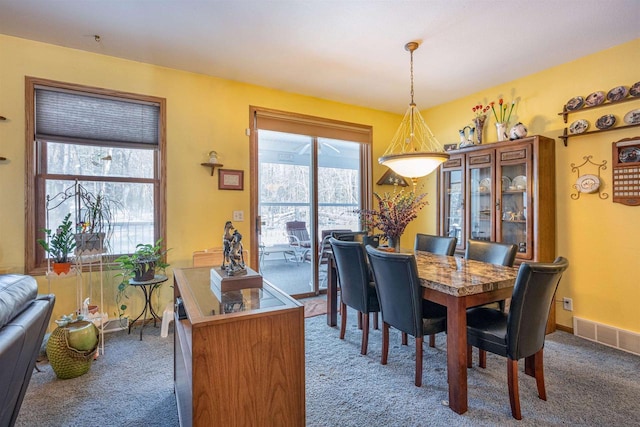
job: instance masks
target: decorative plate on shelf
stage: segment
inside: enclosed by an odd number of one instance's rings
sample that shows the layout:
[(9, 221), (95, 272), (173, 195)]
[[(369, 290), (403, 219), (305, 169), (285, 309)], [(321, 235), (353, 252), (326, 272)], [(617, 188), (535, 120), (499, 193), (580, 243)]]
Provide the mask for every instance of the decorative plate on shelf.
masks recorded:
[(507, 176), (502, 176), (501, 181), (502, 179), (502, 191), (507, 191), (512, 184), (512, 183), (511, 179)]
[(635, 83), (630, 87), (629, 92), (629, 94), (634, 97), (636, 97), (640, 96), (640, 81)]
[(610, 114), (608, 115), (604, 115), (599, 118), (596, 122), (596, 127), (601, 130), (602, 130), (610, 128), (616, 123), (616, 119), (614, 115)]
[(576, 186), (579, 191), (585, 193), (593, 193), (597, 191), (600, 185), (600, 181), (598, 176), (590, 174), (586, 174), (579, 177), (576, 182)]
[(603, 91), (598, 91), (592, 93), (586, 97), (585, 101), (585, 105), (589, 107), (591, 107), (599, 105), (603, 103), (605, 99), (605, 95)]
[(481, 180), (480, 179), (479, 187), (479, 191), (481, 192), (485, 192), (490, 191), (491, 187), (491, 179), (487, 177)]
[(629, 111), (624, 117), (624, 122), (630, 125), (640, 124), (640, 109), (634, 109), (636, 110)]
[(526, 176), (517, 176), (513, 178), (512, 183), (518, 190), (522, 190), (526, 189), (526, 187), (527, 181)]
[(579, 134), (584, 132), (588, 129), (589, 125), (589, 121), (582, 119), (574, 121), (571, 125), (570, 124), (569, 130), (571, 134)]
[(567, 110), (572, 111), (580, 109), (584, 104), (584, 98), (580, 96), (577, 96), (567, 101), (566, 108)]
[(614, 102), (619, 101), (626, 97), (628, 94), (628, 88), (624, 86), (617, 86), (609, 91), (607, 94), (607, 98), (610, 102)]
[(628, 147), (620, 150), (619, 155), (619, 161), (622, 163), (633, 163), (640, 162), (640, 147)]

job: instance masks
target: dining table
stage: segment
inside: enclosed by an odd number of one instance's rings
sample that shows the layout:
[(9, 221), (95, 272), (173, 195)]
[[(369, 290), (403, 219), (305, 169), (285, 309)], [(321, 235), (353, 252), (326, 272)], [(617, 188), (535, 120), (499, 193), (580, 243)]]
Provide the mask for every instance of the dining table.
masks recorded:
[[(467, 333), (466, 312), (467, 308), (503, 300), (511, 297), (518, 271), (517, 267), (509, 267), (472, 260), (468, 260), (462, 257), (438, 255), (422, 251), (415, 251), (414, 254), (424, 299), (432, 301), (447, 307), (447, 370), (449, 390), (449, 408), (460, 415), (468, 410), (467, 385)], [(327, 284), (327, 324), (335, 327), (337, 314), (337, 276), (334, 263), (330, 259)], [(535, 367), (528, 359), (526, 374), (533, 375)]]

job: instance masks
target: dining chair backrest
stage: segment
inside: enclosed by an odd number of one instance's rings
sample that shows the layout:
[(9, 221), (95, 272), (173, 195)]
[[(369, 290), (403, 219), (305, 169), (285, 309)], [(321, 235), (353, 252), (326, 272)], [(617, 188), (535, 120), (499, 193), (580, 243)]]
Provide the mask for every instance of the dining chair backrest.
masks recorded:
[(377, 248), (379, 244), (379, 237), (375, 236), (370, 236), (367, 232), (363, 231), (357, 231), (355, 232), (352, 231), (348, 232), (335, 232), (331, 235), (336, 239), (344, 241), (356, 241), (361, 243), (365, 246), (370, 245)]
[(532, 355), (542, 348), (544, 344), (546, 327), (552, 300), (563, 273), (568, 267), (568, 259), (559, 256), (553, 263), (521, 263), (512, 295), (511, 305), (507, 320), (507, 354), (511, 359), (515, 360)]
[(517, 245), (475, 240), (468, 240), (464, 258), (468, 259), (506, 266), (513, 266), (517, 252)]
[(423, 326), (422, 321), (423, 317), (421, 287), (418, 277), (418, 273), (415, 258), (412, 254), (392, 253), (378, 250), (368, 245), (366, 249), (373, 274), (375, 285), (378, 295), (383, 321), (392, 327), (415, 337), (423, 337)]
[(414, 250), (426, 251), (438, 255), (446, 255), (450, 256), (454, 255), (457, 242), (457, 237), (449, 237), (439, 236), (417, 233), (416, 236), (414, 246)]
[(321, 235), (322, 238), (319, 249), (319, 265), (326, 264), (328, 255), (331, 253), (331, 246), (328, 240), (337, 233), (348, 233), (353, 230), (347, 229), (330, 229), (328, 230), (322, 230)]
[(370, 301), (369, 294), (369, 279), (368, 268), (365, 249), (361, 243), (357, 242), (341, 241), (334, 238), (330, 238), (333, 255), (337, 270), (337, 274), (340, 285), (342, 302), (347, 305), (363, 313), (367, 313), (371, 311), (369, 305)]

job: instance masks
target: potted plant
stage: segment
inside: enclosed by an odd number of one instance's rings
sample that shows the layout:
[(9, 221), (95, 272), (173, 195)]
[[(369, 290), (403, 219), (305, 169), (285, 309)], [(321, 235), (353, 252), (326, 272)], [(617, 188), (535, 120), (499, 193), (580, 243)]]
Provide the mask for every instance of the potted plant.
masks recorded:
[(101, 194), (96, 195), (82, 188), (78, 192), (78, 196), (81, 208), (78, 218), (77, 231), (75, 238), (78, 252), (102, 252), (108, 244), (109, 238), (112, 232), (112, 221), (115, 215), (115, 210), (118, 206), (117, 202)]
[(76, 244), (74, 237), (72, 220), (70, 220), (71, 212), (64, 217), (60, 226), (56, 230), (54, 234), (51, 229), (42, 229), (48, 238), (45, 239), (38, 239), (37, 241), (49, 255), (53, 263), (53, 271), (57, 274), (68, 273), (71, 267), (70, 254), (74, 251)]
[(118, 286), (116, 297), (116, 303), (118, 307), (118, 316), (122, 318), (127, 307), (123, 300), (128, 298), (126, 292), (131, 279), (140, 282), (147, 281), (153, 279), (157, 271), (163, 272), (170, 265), (161, 259), (169, 249), (163, 249), (161, 243), (163, 238), (156, 240), (155, 244), (140, 244), (136, 245), (136, 250), (131, 255), (123, 255), (115, 259), (119, 269), (123, 271), (115, 276), (123, 278)]
[(158, 239), (154, 244), (140, 244), (136, 245), (136, 250), (131, 255), (122, 255), (114, 260), (122, 271), (122, 276), (124, 280), (132, 279), (136, 281), (145, 281), (153, 279), (156, 269), (162, 271), (169, 265), (162, 261), (162, 258), (167, 251), (163, 249), (161, 243), (162, 239)]

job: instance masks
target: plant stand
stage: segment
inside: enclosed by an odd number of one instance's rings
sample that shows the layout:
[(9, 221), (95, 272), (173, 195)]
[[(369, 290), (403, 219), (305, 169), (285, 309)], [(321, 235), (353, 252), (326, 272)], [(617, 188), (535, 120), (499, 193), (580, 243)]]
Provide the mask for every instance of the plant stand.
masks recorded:
[(140, 339), (142, 342), (142, 336), (144, 327), (147, 321), (147, 312), (149, 312), (153, 321), (155, 328), (156, 326), (156, 322), (161, 320), (161, 317), (157, 315), (153, 308), (151, 300), (152, 298), (153, 291), (160, 286), (160, 285), (168, 280), (167, 276), (161, 275), (155, 275), (153, 279), (145, 281), (136, 281), (132, 279), (129, 280), (129, 285), (139, 287), (144, 294), (145, 304), (142, 311), (134, 320), (129, 323), (129, 329), (128, 333), (130, 334), (132, 328), (136, 321), (143, 317), (142, 324), (140, 330)]
[[(104, 328), (109, 315), (104, 311), (103, 270), (103, 256), (106, 251), (104, 247), (105, 233), (96, 233), (92, 235), (87, 234), (76, 234), (76, 239), (79, 244), (76, 248), (74, 255), (74, 262), (70, 271), (63, 274), (55, 274), (52, 269), (52, 263), (48, 258), (46, 277), (48, 284), (48, 290), (50, 294), (52, 281), (75, 277), (76, 281), (76, 313), (82, 314), (98, 328), (100, 334), (99, 346), (96, 350), (97, 354), (104, 353)], [(47, 228), (50, 224), (49, 212), (72, 200), (74, 204), (76, 213), (76, 224), (80, 222), (81, 194), (86, 194), (87, 190), (76, 181), (73, 185), (58, 193), (53, 196), (47, 196), (46, 215)], [(84, 308), (84, 274), (88, 282), (88, 297), (93, 299), (94, 274), (98, 275), (100, 307), (101, 312), (97, 315), (89, 315)], [(93, 245), (86, 249), (82, 249), (84, 243), (89, 242)]]

